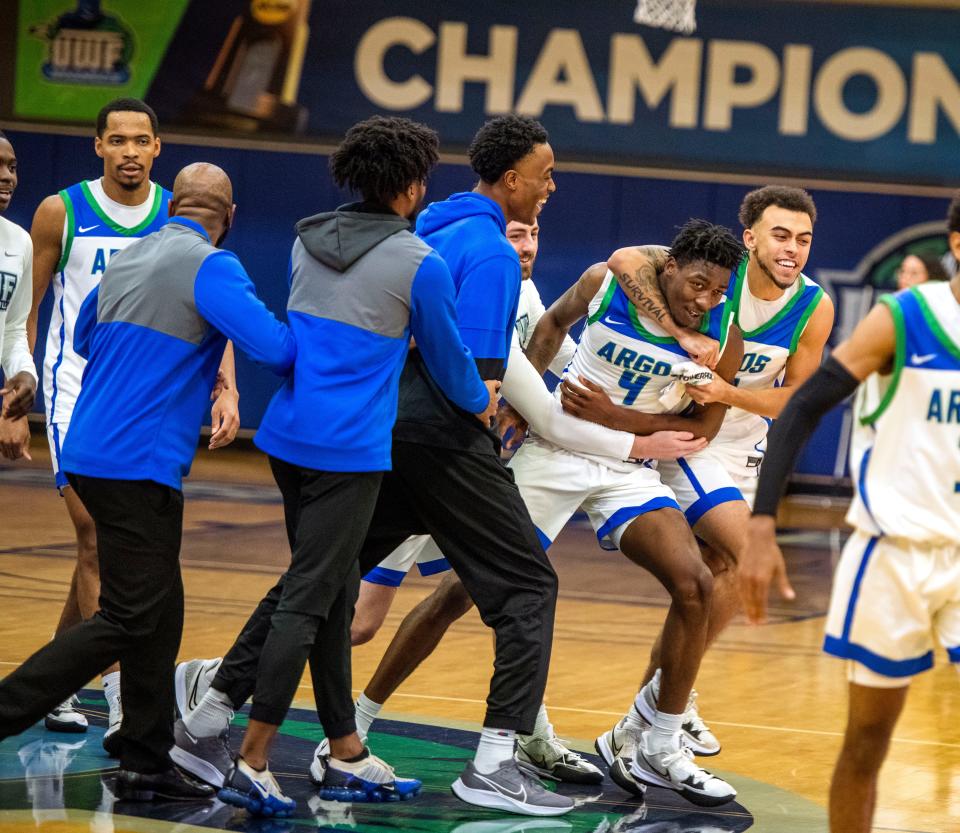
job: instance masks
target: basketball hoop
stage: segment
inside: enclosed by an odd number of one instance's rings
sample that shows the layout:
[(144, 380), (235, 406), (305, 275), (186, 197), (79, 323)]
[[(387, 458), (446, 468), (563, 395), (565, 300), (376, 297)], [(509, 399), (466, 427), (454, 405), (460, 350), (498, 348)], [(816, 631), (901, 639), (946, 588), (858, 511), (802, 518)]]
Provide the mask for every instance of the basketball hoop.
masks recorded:
[(690, 34), (696, 30), (696, 23), (695, 10), (696, 0), (638, 0), (637, 6), (634, 17), (636, 23), (686, 34)]

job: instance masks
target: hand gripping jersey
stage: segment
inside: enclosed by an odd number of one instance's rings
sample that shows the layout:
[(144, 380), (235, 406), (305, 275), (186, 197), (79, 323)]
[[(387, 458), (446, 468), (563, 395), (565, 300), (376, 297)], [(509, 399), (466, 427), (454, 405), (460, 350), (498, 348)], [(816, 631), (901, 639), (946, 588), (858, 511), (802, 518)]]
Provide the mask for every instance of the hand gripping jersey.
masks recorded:
[(960, 308), (947, 282), (926, 283), (881, 299), (893, 316), (896, 334), (896, 352), (892, 374), (872, 376), (859, 388), (854, 409), (854, 426), (851, 447), (851, 470), (856, 492), (846, 521), (869, 535), (894, 537), (931, 545), (960, 543)]
[(44, 364), (44, 390), (48, 425), (68, 422), (78, 395), (85, 362), (73, 350), (74, 327), (79, 308), (90, 291), (98, 285), (111, 256), (137, 239), (157, 230), (167, 222), (170, 192), (152, 182), (146, 216), (136, 225), (126, 228), (108, 214), (99, 181), (77, 183), (59, 193), (66, 207), (66, 215), (62, 255), (53, 277), (54, 305), (47, 337)]
[[(746, 273), (748, 260), (744, 259), (732, 277), (727, 293), (733, 310), (733, 322), (741, 329), (744, 343), (744, 355), (735, 380), (737, 386), (746, 389), (760, 390), (778, 386), (782, 383), (786, 362), (796, 350), (801, 336), (824, 291), (804, 275), (775, 302), (762, 302), (750, 295)], [(770, 421), (763, 417), (732, 406), (727, 412), (720, 430), (711, 443), (710, 450), (728, 460), (735, 474), (745, 474), (748, 469), (757, 477), (765, 448), (765, 443)]]
[[(589, 316), (577, 349), (564, 376), (576, 384), (578, 376), (583, 376), (603, 388), (613, 402), (650, 414), (681, 413), (692, 403), (687, 395), (669, 409), (660, 400), (661, 391), (673, 381), (670, 375), (672, 365), (689, 360), (689, 356), (674, 338), (670, 337), (654, 323), (640, 317), (609, 270), (600, 289), (588, 308)], [(733, 321), (731, 305), (725, 300), (703, 317), (701, 331), (720, 342), (721, 352), (725, 348), (730, 325)], [(604, 463), (621, 467), (631, 465), (598, 457)]]

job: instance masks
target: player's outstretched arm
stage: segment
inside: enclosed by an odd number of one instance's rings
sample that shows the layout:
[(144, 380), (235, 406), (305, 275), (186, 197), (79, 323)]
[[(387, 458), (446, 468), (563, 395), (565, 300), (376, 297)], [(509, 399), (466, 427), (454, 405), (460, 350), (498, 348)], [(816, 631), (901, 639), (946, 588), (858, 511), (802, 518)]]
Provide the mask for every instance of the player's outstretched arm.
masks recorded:
[(33, 294), (31, 310), (27, 320), (27, 336), (31, 351), (35, 348), (37, 333), (37, 322), (38, 310), (62, 256), (62, 240), (66, 211), (65, 205), (62, 198), (58, 194), (49, 196), (42, 201), (36, 210), (31, 227), (30, 233), (33, 244)]
[(830, 297), (823, 293), (798, 342), (796, 350), (786, 361), (783, 385), (762, 389), (748, 389), (735, 386), (716, 379), (712, 383), (689, 390), (692, 399), (701, 404), (717, 401), (772, 419), (778, 418), (792, 395), (820, 366), (824, 348), (834, 324), (834, 306)]
[(738, 571), (741, 595), (748, 621), (757, 624), (766, 621), (768, 589), (776, 581), (781, 595), (789, 599), (795, 596), (787, 578), (783, 557), (775, 539), (775, 520), (777, 505), (800, 450), (824, 414), (852, 393), (860, 382), (872, 373), (890, 369), (896, 349), (896, 337), (893, 313), (888, 305), (897, 303), (888, 297), (875, 306), (854, 332), (790, 399), (768, 436), (767, 452), (761, 470), (753, 514), (748, 527), (748, 544), (742, 555)]
[(601, 287), (607, 271), (606, 264), (600, 263), (591, 266), (582, 274), (578, 281), (554, 302), (539, 319), (526, 351), (527, 358), (541, 376), (547, 368), (561, 347), (571, 327), (588, 313), (589, 305)]
[(656, 322), (686, 350), (693, 360), (712, 369), (716, 366), (719, 356), (719, 343), (705, 335), (677, 325), (671, 315), (657, 278), (663, 270), (669, 255), (669, 248), (657, 245), (646, 245), (618, 249), (608, 259), (607, 266), (640, 314)]

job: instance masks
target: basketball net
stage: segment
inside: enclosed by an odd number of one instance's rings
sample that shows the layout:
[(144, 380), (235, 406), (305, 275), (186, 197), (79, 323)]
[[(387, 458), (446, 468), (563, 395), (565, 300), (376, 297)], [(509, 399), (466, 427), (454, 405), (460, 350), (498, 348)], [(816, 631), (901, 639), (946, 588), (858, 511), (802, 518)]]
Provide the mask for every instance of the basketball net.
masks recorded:
[(690, 34), (696, 30), (695, 6), (697, 0), (638, 0), (637, 6), (634, 17), (636, 23), (683, 33)]

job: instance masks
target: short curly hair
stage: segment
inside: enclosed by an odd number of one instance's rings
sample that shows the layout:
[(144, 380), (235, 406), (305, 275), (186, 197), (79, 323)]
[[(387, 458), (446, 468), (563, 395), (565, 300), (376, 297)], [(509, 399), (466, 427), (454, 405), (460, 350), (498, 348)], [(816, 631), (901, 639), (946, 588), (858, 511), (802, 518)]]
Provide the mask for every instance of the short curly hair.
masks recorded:
[(364, 200), (388, 203), (413, 183), (425, 181), (438, 160), (439, 139), (437, 133), (426, 125), (401, 117), (373, 116), (352, 126), (329, 160), (329, 169), (332, 177), (338, 186), (360, 194)]
[(950, 204), (947, 215), (947, 233), (960, 232), (960, 191), (957, 191)]
[(486, 122), (475, 135), (468, 149), (468, 156), (473, 169), (485, 183), (492, 184), (496, 182), (519, 161), (532, 152), (537, 145), (544, 144), (548, 141), (548, 132), (536, 119), (511, 114), (494, 118)]
[(750, 228), (759, 220), (766, 208), (772, 205), (786, 210), (808, 214), (812, 223), (816, 224), (817, 214), (815, 204), (812, 197), (806, 190), (796, 187), (777, 185), (769, 185), (750, 192), (744, 197), (739, 210), (739, 219), (744, 228)]
[(669, 253), (681, 267), (696, 261), (703, 261), (731, 270), (737, 267), (744, 254), (743, 247), (731, 230), (724, 226), (714, 224), (702, 219), (690, 219), (681, 228), (671, 244)]

